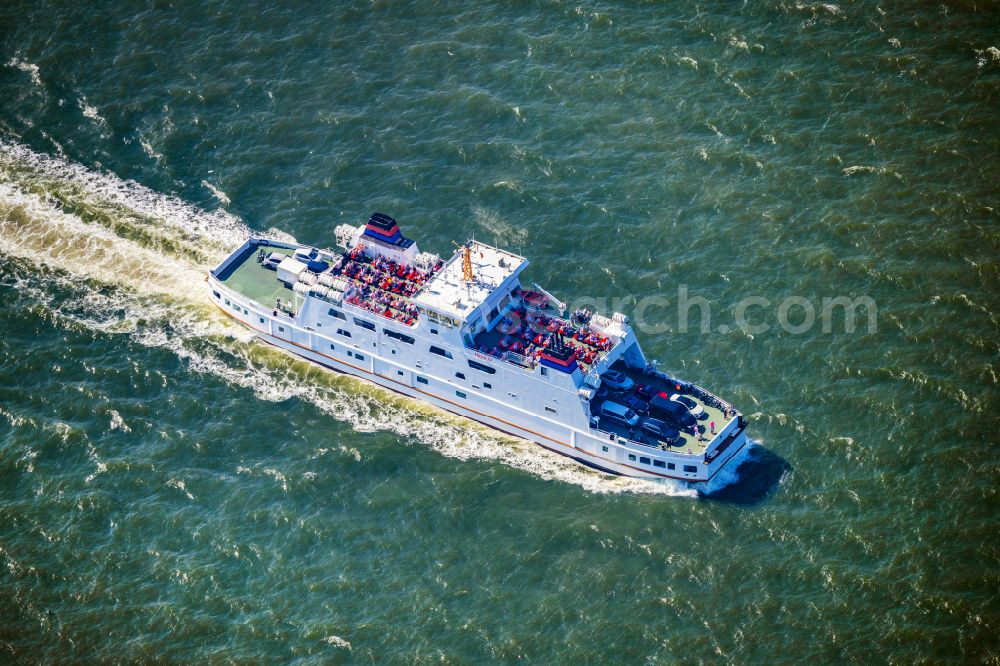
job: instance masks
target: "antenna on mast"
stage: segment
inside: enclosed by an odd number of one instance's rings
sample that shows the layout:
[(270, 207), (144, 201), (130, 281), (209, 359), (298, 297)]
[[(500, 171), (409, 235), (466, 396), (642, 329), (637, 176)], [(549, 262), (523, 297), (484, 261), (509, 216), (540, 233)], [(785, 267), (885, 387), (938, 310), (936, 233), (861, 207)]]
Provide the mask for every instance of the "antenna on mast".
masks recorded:
[(469, 283), (473, 281), (474, 279), (471, 256), (471, 243), (467, 241), (464, 245), (460, 245), (453, 241), (451, 242), (463, 252), (463, 281)]

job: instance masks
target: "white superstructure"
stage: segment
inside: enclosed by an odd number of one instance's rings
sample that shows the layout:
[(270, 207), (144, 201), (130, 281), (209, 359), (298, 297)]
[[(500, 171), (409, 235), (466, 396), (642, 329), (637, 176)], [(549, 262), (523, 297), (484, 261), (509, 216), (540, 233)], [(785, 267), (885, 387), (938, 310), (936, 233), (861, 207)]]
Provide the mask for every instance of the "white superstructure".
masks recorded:
[(626, 316), (615, 313), (611, 318), (580, 312), (567, 320), (544, 289), (524, 289), (518, 278), (529, 262), (524, 258), (477, 241), (467, 242), (446, 261), (422, 251), (402, 234), (393, 218), (376, 213), (365, 226), (340, 225), (336, 231), (340, 251), (323, 250), (265, 239), (250, 239), (207, 276), (212, 299), (222, 310), (254, 330), (261, 339), (324, 366), (352, 374), (525, 439), (599, 469), (628, 476), (706, 482), (716, 475), (746, 444), (745, 419), (731, 405), (699, 387), (665, 375), (646, 359)]

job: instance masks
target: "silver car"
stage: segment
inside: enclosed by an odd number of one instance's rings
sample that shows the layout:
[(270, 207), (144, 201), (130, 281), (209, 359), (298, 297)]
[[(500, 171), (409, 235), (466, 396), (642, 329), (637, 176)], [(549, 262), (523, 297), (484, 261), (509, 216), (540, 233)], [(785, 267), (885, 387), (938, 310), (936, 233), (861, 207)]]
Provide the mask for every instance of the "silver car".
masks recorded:
[(691, 398), (680, 394), (672, 394), (670, 400), (678, 403), (685, 407), (691, 415), (696, 418), (700, 418), (705, 414), (705, 410)]
[(617, 371), (608, 370), (601, 376), (602, 384), (606, 385), (610, 388), (627, 391), (631, 389), (635, 383), (633, 380), (622, 373)]

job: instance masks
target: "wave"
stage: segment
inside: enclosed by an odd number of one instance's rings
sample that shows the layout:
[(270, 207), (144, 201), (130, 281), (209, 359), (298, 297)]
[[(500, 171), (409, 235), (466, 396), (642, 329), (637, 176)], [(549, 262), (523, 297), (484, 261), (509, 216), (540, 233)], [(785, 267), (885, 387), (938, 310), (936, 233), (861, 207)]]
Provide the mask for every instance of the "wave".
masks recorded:
[(106, 125), (107, 121), (100, 114), (96, 107), (88, 103), (85, 97), (81, 96), (78, 100), (78, 105), (84, 117), (89, 119), (100, 125)]
[[(141, 185), (34, 152), (23, 146), (0, 141), (0, 252), (19, 259), (13, 270), (14, 287), (22, 296), (49, 309), (55, 320), (113, 335), (125, 335), (140, 345), (168, 349), (188, 362), (190, 370), (208, 374), (253, 391), (257, 399), (275, 401), (298, 397), (361, 432), (390, 431), (405, 443), (415, 441), (451, 458), (495, 461), (544, 479), (567, 482), (594, 493), (654, 494), (697, 497), (699, 493), (683, 482), (642, 480), (605, 475), (523, 440), (511, 437), (423, 403), (387, 391), (365, 381), (330, 372), (271, 347), (255, 343), (251, 333), (211, 307), (204, 295), (204, 273), (250, 232), (239, 219), (225, 212), (206, 212), (174, 197), (159, 194)], [(57, 300), (53, 294), (71, 294)]]
[(32, 63), (16, 58), (12, 58), (7, 64), (7, 66), (17, 69), (29, 75), (34, 86), (40, 88), (44, 87), (40, 74), (40, 70), (38, 66)]
[(739, 471), (742, 464), (754, 455), (754, 449), (760, 446), (759, 442), (753, 440), (749, 440), (742, 450), (724, 467), (710, 480), (700, 489), (703, 494), (710, 496), (739, 481), (740, 477)]
[(202, 180), (201, 184), (207, 188), (220, 203), (221, 205), (226, 206), (230, 205), (231, 201), (227, 194), (219, 188), (213, 185), (206, 180)]
[[(43, 193), (46, 200), (69, 204), (77, 210), (94, 210), (104, 213), (113, 221), (123, 221), (135, 228), (131, 231), (145, 232), (205, 248), (212, 258), (211, 263), (234, 246), (243, 243), (250, 231), (239, 218), (222, 210), (206, 211), (176, 197), (156, 192), (132, 180), (124, 180), (111, 173), (93, 171), (63, 158), (38, 153), (19, 143), (0, 139), (0, 181), (11, 182), (25, 191)], [(270, 235), (287, 239), (292, 238), (278, 230), (269, 230)]]

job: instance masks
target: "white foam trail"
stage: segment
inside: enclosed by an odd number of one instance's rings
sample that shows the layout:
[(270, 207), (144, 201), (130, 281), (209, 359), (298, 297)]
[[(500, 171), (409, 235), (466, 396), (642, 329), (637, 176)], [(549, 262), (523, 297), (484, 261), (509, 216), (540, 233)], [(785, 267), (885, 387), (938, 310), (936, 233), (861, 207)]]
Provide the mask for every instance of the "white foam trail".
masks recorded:
[[(176, 197), (158, 193), (132, 180), (124, 180), (112, 174), (92, 171), (62, 158), (38, 153), (21, 144), (0, 139), (0, 177), (30, 183), (36, 188), (51, 193), (80, 198), (111, 212), (128, 213), (136, 224), (146, 223), (161, 233), (169, 231), (190, 243), (208, 244), (221, 254), (242, 243), (249, 234), (249, 230), (239, 218), (222, 210), (207, 212)], [(291, 237), (276, 230), (267, 234), (290, 239)]]
[[(43, 268), (19, 278), (15, 288), (34, 301), (48, 305), (55, 317), (112, 334), (125, 334), (138, 344), (166, 348), (189, 361), (190, 369), (214, 375), (234, 385), (251, 389), (259, 399), (278, 401), (297, 396), (360, 431), (390, 431), (405, 441), (418, 441), (449, 457), (496, 461), (546, 479), (571, 483), (594, 493), (628, 493), (697, 496), (697, 492), (682, 482), (641, 480), (602, 474), (523, 440), (509, 437), (418, 401), (402, 397), (365, 382), (327, 371), (283, 352), (251, 342), (251, 333), (210, 308), (204, 293), (204, 266), (185, 253), (171, 254), (118, 234), (118, 228), (65, 212), (44, 193), (50, 183), (65, 188), (70, 183), (81, 207), (95, 206), (110, 213), (120, 206), (119, 219), (128, 231), (139, 225), (145, 232), (157, 221), (222, 248), (245, 238), (245, 226), (227, 213), (206, 213), (174, 198), (161, 196), (137, 184), (38, 154), (20, 146), (0, 142), (0, 251)], [(116, 290), (98, 290), (81, 283), (81, 278), (120, 287)], [(78, 296), (56, 307), (50, 294), (57, 291)], [(10, 181), (12, 169), (20, 172), (19, 181), (31, 186), (31, 192)], [(202, 341), (196, 352), (192, 340)], [(145, 219), (134, 219), (137, 210)]]
[(100, 115), (96, 107), (89, 104), (84, 96), (81, 96), (78, 101), (79, 106), (83, 115), (85, 117), (94, 121), (101, 125), (105, 125), (106, 123), (105, 119)]
[(11, 184), (0, 181), (0, 239), (5, 253), (26, 259), (38, 265), (62, 268), (77, 276), (130, 288), (141, 294), (158, 294), (196, 301), (204, 291), (200, 287), (205, 273), (191, 265), (152, 251), (103, 227), (86, 223), (79, 217), (65, 213), (37, 195), (23, 192)]
[(902, 175), (897, 172), (885, 167), (876, 167), (868, 165), (854, 165), (842, 169), (842, 173), (847, 176), (851, 176), (860, 173), (867, 173), (883, 175), (890, 175), (900, 180), (903, 179)]
[(40, 71), (37, 65), (13, 57), (7, 64), (7, 66), (15, 68), (30, 75), (32, 83), (37, 87), (42, 88), (43, 84), (40, 75)]
[(323, 638), (323, 642), (336, 647), (345, 648), (351, 651), (352, 647), (350, 642), (338, 636), (334, 635), (330, 635)]
[(110, 410), (110, 417), (109, 430), (118, 430), (127, 433), (131, 432), (131, 428), (127, 424), (121, 416), (120, 413), (115, 410)]
[(231, 204), (231, 200), (225, 192), (210, 183), (206, 180), (202, 180), (201, 182), (203, 186), (210, 190), (217, 200), (224, 206)]
[(732, 484), (739, 480), (738, 468), (752, 455), (752, 450), (761, 444), (753, 440), (749, 440), (746, 446), (709, 481), (705, 485), (701, 490), (704, 493), (709, 495), (719, 491), (723, 488)]
[(139, 141), (142, 148), (145, 154), (149, 157), (159, 162), (163, 159), (163, 155), (155, 151), (155, 150), (149, 141), (142, 137), (140, 137)]

